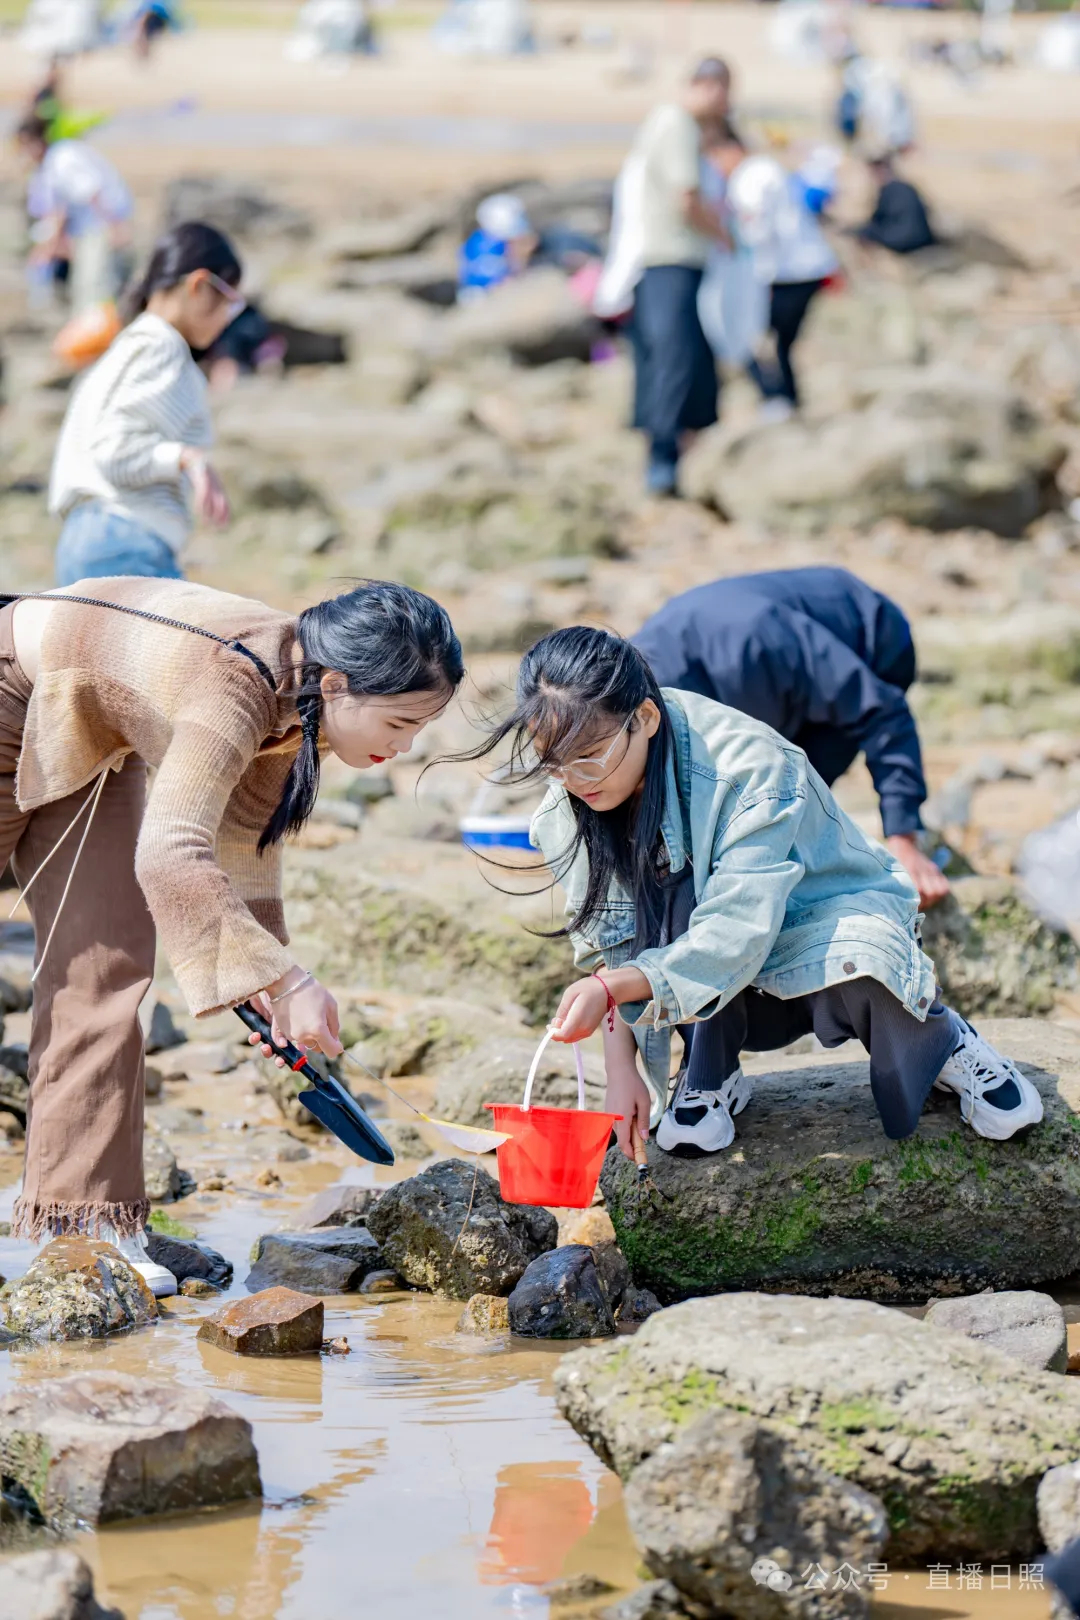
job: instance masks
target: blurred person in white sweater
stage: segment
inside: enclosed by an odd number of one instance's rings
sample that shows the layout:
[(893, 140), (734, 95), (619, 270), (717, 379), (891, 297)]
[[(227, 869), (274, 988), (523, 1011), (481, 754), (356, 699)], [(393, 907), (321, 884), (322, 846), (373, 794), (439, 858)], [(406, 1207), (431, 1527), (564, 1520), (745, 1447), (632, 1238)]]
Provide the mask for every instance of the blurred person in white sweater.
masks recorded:
[(230, 517), (226, 495), (206, 452), (213, 439), (204, 378), (191, 352), (209, 349), (245, 306), (237, 291), (242, 273), (240, 259), (226, 237), (206, 224), (191, 222), (175, 226), (156, 246), (146, 272), (128, 298), (132, 319), (76, 388), (65, 418), (52, 467), (49, 508), (64, 520), (56, 558), (57, 583), (63, 587), (88, 578), (127, 575), (183, 578), (180, 559), (193, 524), (193, 513), (214, 526), (224, 526)]

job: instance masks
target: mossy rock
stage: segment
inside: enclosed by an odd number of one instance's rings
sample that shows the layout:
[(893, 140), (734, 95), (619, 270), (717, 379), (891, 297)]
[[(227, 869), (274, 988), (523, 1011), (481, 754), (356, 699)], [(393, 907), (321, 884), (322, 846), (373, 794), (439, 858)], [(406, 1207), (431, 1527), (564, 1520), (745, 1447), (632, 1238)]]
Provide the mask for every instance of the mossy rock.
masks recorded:
[(640, 1191), (635, 1167), (615, 1148), (606, 1157), (601, 1182), (620, 1245), (631, 1266), (635, 1283), (650, 1289), (665, 1303), (735, 1289), (839, 1294), (897, 1302), (921, 1302), (933, 1295), (973, 1293), (984, 1288), (1033, 1288), (1074, 1272), (1080, 1252), (1080, 1120), (1073, 1108), (1080, 1069), (1080, 1043), (1068, 1031), (1016, 1019), (985, 1033), (1019, 1062), (1044, 1095), (1045, 1121), (1010, 1142), (986, 1142), (961, 1122), (956, 1098), (933, 1092), (915, 1136), (896, 1143), (885, 1137), (870, 1093), (868, 1063), (831, 1056), (820, 1063), (757, 1076), (753, 1100), (738, 1118), (736, 1141), (728, 1151), (699, 1160), (677, 1159), (649, 1145), (655, 1196)]
[(893, 1567), (914, 1567), (930, 1557), (1010, 1560), (1040, 1545), (1035, 1492), (1046, 1469), (1080, 1454), (1080, 1384), (1056, 1374), (1030, 1370), (992, 1349), (865, 1301), (804, 1299), (750, 1293), (691, 1301), (655, 1315), (629, 1340), (568, 1355), (556, 1371), (556, 1396), (562, 1412), (604, 1461), (628, 1480), (640, 1463), (708, 1412), (743, 1412), (826, 1470), (869, 1491), (885, 1504), (891, 1529), (886, 1554)]
[[(433, 883), (395, 882), (356, 867), (354, 854), (345, 859), (339, 849), (322, 856), (304, 852), (305, 861), (286, 865), (286, 903), (297, 951), (320, 979), (336, 986), (362, 984), (416, 990), (428, 995), (454, 995), (462, 1000), (520, 1008), (531, 1023), (548, 1019), (573, 973), (571, 949), (565, 940), (544, 938), (530, 932), (527, 919), (487, 900), (471, 854), (461, 850), (453, 877), (461, 879), (466, 899), (449, 888), (441, 894)], [(440, 852), (443, 860), (459, 851)]]
[(923, 928), (923, 946), (935, 964), (943, 998), (967, 1018), (1046, 1015), (1062, 994), (1075, 989), (1080, 981), (1080, 955), (1072, 938), (1047, 926), (1022, 900), (1009, 880), (964, 875), (955, 881), (953, 895), (927, 913)]

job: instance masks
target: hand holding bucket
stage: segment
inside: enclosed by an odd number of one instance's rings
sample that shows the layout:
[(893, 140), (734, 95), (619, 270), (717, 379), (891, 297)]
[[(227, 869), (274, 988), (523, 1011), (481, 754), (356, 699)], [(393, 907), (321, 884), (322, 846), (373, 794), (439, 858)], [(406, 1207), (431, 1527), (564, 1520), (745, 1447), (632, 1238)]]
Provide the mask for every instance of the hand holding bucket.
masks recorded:
[(577, 1110), (531, 1106), (531, 1095), (540, 1060), (553, 1032), (548, 1031), (541, 1040), (530, 1067), (521, 1107), (491, 1103), (484, 1105), (493, 1112), (495, 1127), (509, 1138), (496, 1150), (502, 1198), (509, 1202), (556, 1207), (585, 1208), (591, 1204), (613, 1125), (622, 1115), (590, 1111), (585, 1108), (584, 1068), (579, 1044), (573, 1045), (577, 1074)]

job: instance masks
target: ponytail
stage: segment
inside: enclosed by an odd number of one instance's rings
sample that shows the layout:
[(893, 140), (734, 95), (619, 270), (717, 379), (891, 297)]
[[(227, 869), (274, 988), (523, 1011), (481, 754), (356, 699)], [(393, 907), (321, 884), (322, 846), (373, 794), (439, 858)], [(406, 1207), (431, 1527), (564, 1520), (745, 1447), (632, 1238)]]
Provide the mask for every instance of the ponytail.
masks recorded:
[(210, 225), (199, 222), (185, 222), (174, 227), (157, 242), (144, 274), (128, 288), (123, 301), (124, 318), (129, 322), (145, 311), (151, 297), (156, 293), (176, 286), (195, 270), (207, 270), (232, 287), (238, 286), (242, 276), (242, 267), (238, 255), (226, 236)]
[(390, 696), (429, 691), (451, 697), (465, 675), (461, 648), (446, 611), (433, 599), (407, 586), (372, 580), (299, 614), (296, 634), (303, 653), (301, 686), (296, 700), (303, 737), (277, 805), (260, 838), (259, 852), (302, 829), (314, 807), (320, 780), (319, 740), (323, 703), (321, 679), (329, 670), (345, 674), (350, 694), (360, 696)]

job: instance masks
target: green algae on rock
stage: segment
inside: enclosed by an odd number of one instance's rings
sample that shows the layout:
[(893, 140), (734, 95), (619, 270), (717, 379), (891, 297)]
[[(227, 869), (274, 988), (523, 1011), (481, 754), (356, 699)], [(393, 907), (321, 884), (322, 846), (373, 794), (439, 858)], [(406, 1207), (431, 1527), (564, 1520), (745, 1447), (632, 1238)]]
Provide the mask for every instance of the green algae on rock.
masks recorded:
[(972, 1341), (939, 1332), (880, 1305), (838, 1298), (823, 1300), (749, 1293), (689, 1301), (653, 1316), (631, 1339), (565, 1356), (554, 1376), (559, 1409), (602, 1459), (628, 1481), (642, 1462), (706, 1414), (719, 1410), (746, 1414), (831, 1474), (852, 1482), (882, 1500), (889, 1517), (888, 1561), (900, 1567), (924, 1558), (973, 1555), (1002, 1560), (1025, 1555), (1039, 1543), (1035, 1493), (1045, 1471), (1080, 1456), (1080, 1386), (1058, 1375), (1029, 1370)]
[(966, 1017), (1047, 1015), (1063, 992), (1074, 990), (1080, 982), (1080, 953), (1071, 937), (1048, 926), (1031, 910), (1008, 879), (967, 876), (955, 880), (952, 896), (926, 914), (923, 927), (923, 947), (935, 963), (942, 998)]
[(661, 1199), (642, 1198), (635, 1165), (613, 1148), (606, 1158), (600, 1180), (617, 1236), (638, 1285), (648, 1287), (665, 1303), (736, 1288), (838, 1294), (901, 1302), (996, 1288), (1032, 1287), (1072, 1273), (1080, 1250), (1080, 1120), (1038, 1060), (1048, 1038), (1080, 1050), (1065, 1031), (1044, 1037), (1036, 1024), (1012, 1021), (1022, 1038), (1004, 1048), (1029, 1061), (1023, 1067), (1044, 1095), (1044, 1122), (1011, 1142), (983, 1141), (960, 1121), (956, 1100), (933, 1094), (915, 1136), (896, 1143), (884, 1137), (870, 1091), (868, 1065), (831, 1058), (819, 1065), (756, 1076), (753, 1101), (738, 1118), (735, 1144), (726, 1152), (695, 1161), (677, 1159), (649, 1145), (649, 1162)]
[(36, 1256), (22, 1277), (6, 1286), (3, 1302), (5, 1326), (18, 1336), (50, 1340), (97, 1338), (155, 1322), (159, 1316), (156, 1300), (143, 1279), (111, 1244), (84, 1237), (64, 1237), (53, 1240)]

